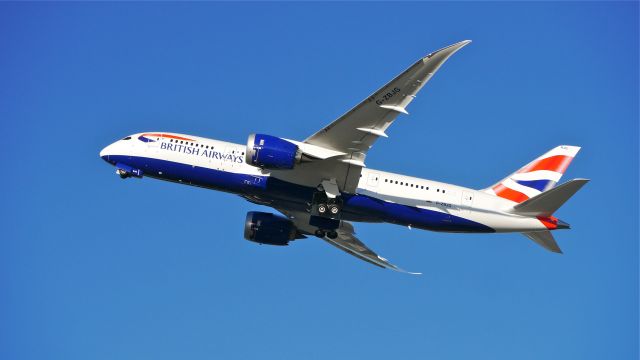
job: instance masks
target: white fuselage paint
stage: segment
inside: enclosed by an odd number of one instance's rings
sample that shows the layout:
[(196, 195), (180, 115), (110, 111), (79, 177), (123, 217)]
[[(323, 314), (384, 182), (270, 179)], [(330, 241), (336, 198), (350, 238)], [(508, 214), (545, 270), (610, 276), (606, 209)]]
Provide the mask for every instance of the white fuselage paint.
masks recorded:
[[(367, 168), (363, 168), (357, 189), (357, 193), (374, 197), (389, 202), (441, 212), (464, 218), (487, 226), (498, 232), (519, 232), (542, 231), (548, 229), (537, 218), (517, 215), (509, 212), (516, 203), (481, 191), (445, 183)], [(108, 146), (100, 154), (142, 157), (168, 161), (227, 172), (260, 176), (272, 176), (270, 173), (245, 163), (246, 145), (187, 135), (164, 132), (167, 134), (192, 139), (197, 146), (189, 146), (192, 150), (186, 150), (186, 141), (174, 143), (167, 138), (150, 137), (154, 142), (143, 142), (136, 139), (142, 133), (131, 135), (131, 140), (120, 140)], [(162, 178), (162, 174), (145, 173), (145, 175)]]

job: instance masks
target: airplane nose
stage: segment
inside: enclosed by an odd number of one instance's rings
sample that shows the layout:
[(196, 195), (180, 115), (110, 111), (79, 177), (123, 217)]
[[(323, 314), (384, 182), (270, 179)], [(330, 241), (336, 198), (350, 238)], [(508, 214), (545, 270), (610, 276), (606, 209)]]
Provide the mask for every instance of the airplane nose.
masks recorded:
[(112, 146), (113, 145), (108, 145), (100, 151), (99, 156), (104, 160), (108, 162), (109, 162), (110, 149)]

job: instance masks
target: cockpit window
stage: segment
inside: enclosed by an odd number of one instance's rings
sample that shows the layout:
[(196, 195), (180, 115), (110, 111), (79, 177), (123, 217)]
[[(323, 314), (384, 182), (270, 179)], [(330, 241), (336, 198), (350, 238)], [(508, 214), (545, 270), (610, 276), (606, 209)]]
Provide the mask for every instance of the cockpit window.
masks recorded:
[(130, 140), (131, 138), (131, 136), (128, 136), (122, 139), (123, 140)]

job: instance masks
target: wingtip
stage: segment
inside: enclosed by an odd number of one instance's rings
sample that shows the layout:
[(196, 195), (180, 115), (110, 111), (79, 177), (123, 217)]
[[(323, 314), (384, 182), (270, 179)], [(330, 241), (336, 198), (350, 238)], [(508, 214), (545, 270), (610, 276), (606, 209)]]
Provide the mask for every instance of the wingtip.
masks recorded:
[(473, 41), (471, 40), (464, 40), (449, 46), (451, 47), (455, 47), (459, 49), (471, 43)]
[(458, 42), (437, 50), (429, 54), (423, 58), (423, 62), (431, 58), (435, 55), (440, 53), (445, 52), (445, 59), (452, 55), (460, 49), (465, 46), (472, 42), (470, 41), (472, 40), (465, 40)]
[(388, 268), (398, 272), (413, 275), (421, 275), (424, 273), (418, 272), (414, 272), (406, 271), (406, 270), (393, 266), (395, 267), (388, 267)]
[(449, 48), (456, 48), (456, 50), (461, 48), (467, 45), (473, 41), (468, 39), (467, 40), (463, 40), (448, 46), (440, 50), (443, 50)]

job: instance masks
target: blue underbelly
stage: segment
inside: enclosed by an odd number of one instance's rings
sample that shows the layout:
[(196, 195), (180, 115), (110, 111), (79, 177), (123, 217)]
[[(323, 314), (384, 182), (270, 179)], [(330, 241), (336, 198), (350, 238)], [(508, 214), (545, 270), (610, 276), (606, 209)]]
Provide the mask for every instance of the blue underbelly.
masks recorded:
[[(171, 181), (254, 197), (257, 200), (280, 208), (299, 211), (307, 208), (307, 204), (312, 198), (315, 188), (294, 184), (271, 177), (229, 172), (174, 162), (144, 157), (110, 156), (109, 162), (115, 164), (119, 162), (142, 170), (144, 175), (165, 180)], [(343, 194), (344, 203), (343, 212), (343, 220), (369, 222), (386, 222), (406, 226), (435, 231), (452, 232), (494, 232), (495, 230), (482, 224), (457, 216), (446, 213), (389, 202), (366, 195), (356, 194)]]
[(487, 226), (458, 216), (437, 211), (388, 202), (370, 196), (369, 195), (344, 195), (345, 199), (345, 211), (353, 213), (366, 213), (377, 217), (380, 221), (434, 231), (451, 232), (495, 232), (495, 230)]

